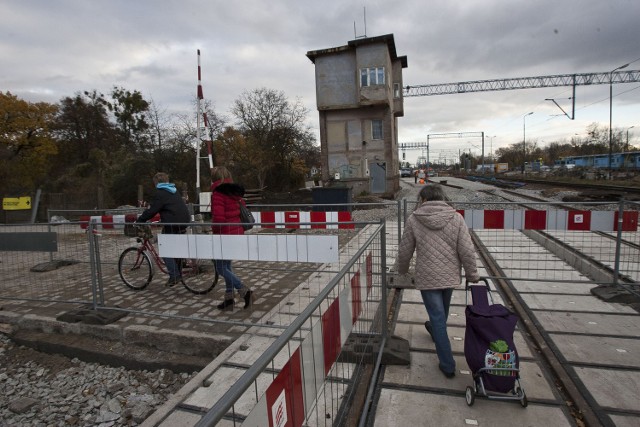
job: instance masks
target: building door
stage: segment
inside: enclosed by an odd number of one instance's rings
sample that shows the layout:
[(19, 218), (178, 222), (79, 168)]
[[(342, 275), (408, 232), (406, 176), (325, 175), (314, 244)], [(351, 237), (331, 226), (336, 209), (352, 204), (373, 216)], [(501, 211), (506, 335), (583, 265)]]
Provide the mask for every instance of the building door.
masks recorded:
[(370, 167), (371, 181), (371, 193), (375, 194), (378, 193), (385, 193), (386, 189), (386, 162), (373, 162)]

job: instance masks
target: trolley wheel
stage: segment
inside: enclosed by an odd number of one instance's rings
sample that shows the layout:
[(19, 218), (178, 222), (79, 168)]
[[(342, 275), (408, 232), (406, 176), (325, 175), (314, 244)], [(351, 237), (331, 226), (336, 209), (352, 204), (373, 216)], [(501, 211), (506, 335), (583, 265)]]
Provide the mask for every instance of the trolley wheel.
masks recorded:
[(524, 391), (522, 391), (522, 396), (520, 400), (521, 405), (524, 409), (525, 408), (528, 406), (528, 400)]
[(182, 272), (182, 282), (186, 289), (195, 294), (205, 294), (209, 292), (214, 288), (218, 281), (219, 275), (215, 267), (215, 263), (211, 260), (187, 260)]
[(472, 406), (474, 404), (475, 398), (475, 393), (474, 389), (470, 386), (467, 386), (465, 394), (466, 402), (468, 406)]
[(118, 262), (118, 270), (120, 277), (125, 284), (132, 289), (137, 290), (142, 290), (151, 282), (153, 275), (153, 271), (150, 258), (146, 252), (140, 250), (136, 247), (131, 247), (124, 250), (120, 256)]

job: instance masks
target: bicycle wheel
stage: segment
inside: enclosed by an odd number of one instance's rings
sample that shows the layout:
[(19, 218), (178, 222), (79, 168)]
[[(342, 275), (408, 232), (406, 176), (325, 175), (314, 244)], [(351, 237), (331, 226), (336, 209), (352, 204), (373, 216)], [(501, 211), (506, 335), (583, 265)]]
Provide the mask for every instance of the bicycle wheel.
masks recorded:
[(119, 274), (123, 282), (132, 289), (137, 290), (142, 290), (151, 282), (153, 275), (153, 271), (150, 259), (147, 253), (139, 251), (137, 247), (130, 247), (123, 251), (119, 258), (118, 265)]
[(205, 294), (209, 292), (214, 288), (218, 281), (219, 277), (218, 273), (212, 260), (185, 260), (185, 265), (182, 269), (182, 283), (189, 291), (195, 294)]

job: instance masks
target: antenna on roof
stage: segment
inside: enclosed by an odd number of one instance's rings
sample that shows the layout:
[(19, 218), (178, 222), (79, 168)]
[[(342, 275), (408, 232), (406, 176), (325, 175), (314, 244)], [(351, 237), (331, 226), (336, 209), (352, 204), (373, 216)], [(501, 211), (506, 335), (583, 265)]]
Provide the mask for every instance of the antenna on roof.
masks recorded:
[(364, 36), (365, 38), (367, 33), (366, 18), (366, 7), (363, 7), (363, 11), (364, 29)]
[(367, 37), (366, 32), (366, 7), (363, 7), (364, 13), (364, 35), (360, 36), (357, 35), (356, 30), (356, 24), (354, 20), (354, 39), (362, 38), (366, 38)]

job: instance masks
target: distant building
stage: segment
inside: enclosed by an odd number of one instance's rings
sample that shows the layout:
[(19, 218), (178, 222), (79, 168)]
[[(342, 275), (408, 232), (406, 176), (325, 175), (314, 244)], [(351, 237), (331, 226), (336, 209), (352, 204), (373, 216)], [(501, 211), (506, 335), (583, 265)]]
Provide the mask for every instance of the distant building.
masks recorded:
[(407, 56), (397, 56), (393, 34), (355, 39), (344, 46), (306, 52), (307, 56), (315, 65), (317, 107), (319, 114), (323, 181), (337, 180), (352, 188), (355, 195), (365, 192), (379, 194), (394, 194), (399, 188), (399, 159), (397, 118), (404, 116), (402, 89), (402, 69), (407, 67)]

